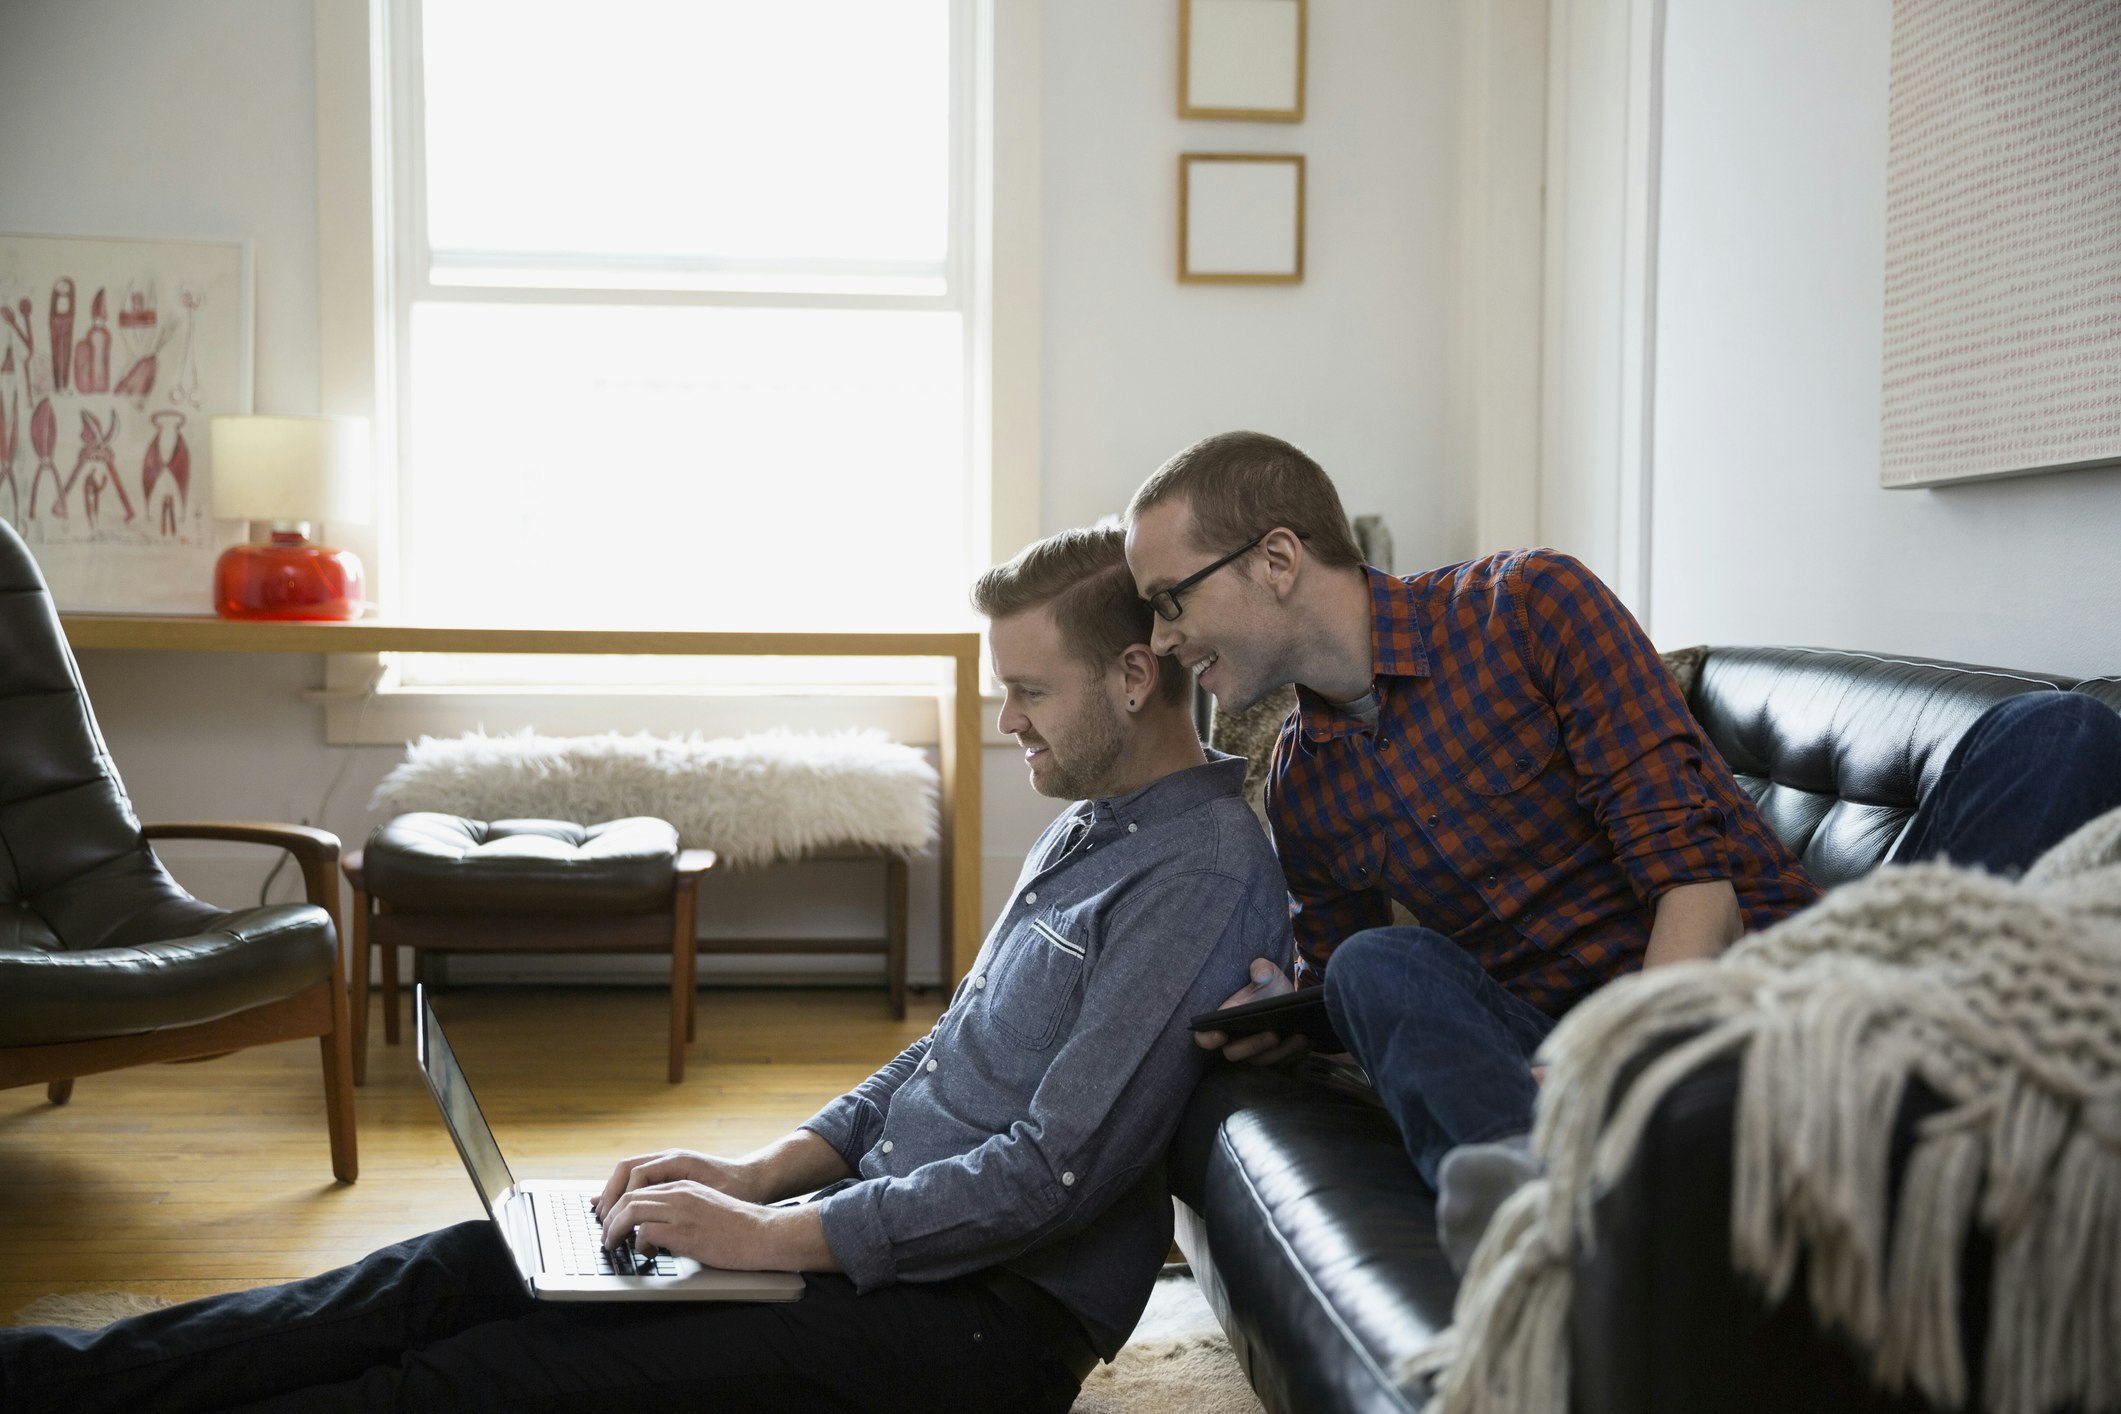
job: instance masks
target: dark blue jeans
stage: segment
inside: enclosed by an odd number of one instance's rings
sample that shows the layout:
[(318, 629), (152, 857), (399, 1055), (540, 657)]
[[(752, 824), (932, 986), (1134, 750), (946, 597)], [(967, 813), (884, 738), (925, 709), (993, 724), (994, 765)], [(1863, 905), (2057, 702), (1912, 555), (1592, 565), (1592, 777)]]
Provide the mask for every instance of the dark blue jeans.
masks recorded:
[(208, 1298), (87, 1332), (40, 1328), (0, 1330), (0, 1408), (14, 1414), (244, 1409), (255, 1414), (335, 1414), (339, 1411), (915, 1410), (1065, 1411), (1080, 1382), (1044, 1358), (1051, 1336), (978, 1279), (896, 1286), (859, 1297), (843, 1276), (814, 1274), (795, 1303), (533, 1304), (490, 1223), (472, 1221), (386, 1248), (351, 1266), (295, 1283)]
[(1954, 863), (2012, 876), (2086, 822), (2121, 806), (2121, 714), (2084, 694), (2045, 691), (2012, 697), (1983, 714), (1959, 741), (1890, 858), (1894, 864), (1945, 858)]
[[(1450, 1148), (1529, 1131), (1537, 1093), (1528, 1062), (1555, 1021), (1497, 985), (1450, 937), (1424, 928), (1382, 928), (1355, 934), (1334, 951), (1325, 975), (1326, 1002), (1337, 1030), (1371, 1080), (1398, 1127), (1416, 1168), (1433, 1189), (1442, 1157)], [(1984, 713), (1958, 742), (1890, 859), (1897, 864), (1940, 858), (2001, 873), (2015, 873), (2087, 821), (2121, 806), (2121, 714), (2082, 694), (2051, 692), (2014, 697)]]
[(1396, 1124), (1417, 1170), (1433, 1190), (1444, 1154), (1459, 1144), (1486, 1141), (1529, 1131), (1537, 1091), (1529, 1061), (1556, 1021), (1496, 983), (1472, 956), (1446, 934), (1420, 927), (1385, 927), (1357, 933), (1333, 950), (1324, 981), (1327, 1008), (1337, 1032), (1366, 1072)]

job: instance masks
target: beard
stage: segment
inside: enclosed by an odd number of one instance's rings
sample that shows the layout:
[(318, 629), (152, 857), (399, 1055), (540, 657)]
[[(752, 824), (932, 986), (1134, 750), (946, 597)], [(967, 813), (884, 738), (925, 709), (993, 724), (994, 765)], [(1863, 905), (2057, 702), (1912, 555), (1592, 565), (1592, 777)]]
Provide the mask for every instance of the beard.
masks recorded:
[(1033, 789), (1048, 797), (1070, 800), (1094, 798), (1109, 779), (1123, 748), (1123, 735), (1116, 713), (1102, 698), (1093, 700), (1082, 714), (1042, 740), (1047, 749), (1047, 764), (1044, 773), (1032, 770)]

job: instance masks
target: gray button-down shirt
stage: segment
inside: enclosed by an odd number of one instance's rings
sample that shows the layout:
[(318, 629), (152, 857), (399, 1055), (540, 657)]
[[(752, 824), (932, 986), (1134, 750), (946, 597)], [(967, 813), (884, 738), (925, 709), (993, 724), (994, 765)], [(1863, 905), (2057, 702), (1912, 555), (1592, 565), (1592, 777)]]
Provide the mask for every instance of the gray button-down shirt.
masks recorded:
[(1264, 834), (1240, 796), (1245, 762), (1212, 755), (1209, 764), (1171, 774), (1126, 797), (1077, 803), (1042, 834), (979, 957), (932, 1032), (802, 1126), (830, 1142), (858, 1175), (821, 1195), (824, 1235), (843, 1269), (864, 1292), (901, 1280), (940, 1280), (1003, 1264), (1044, 1288), (1076, 1313), (1099, 1352), (1110, 1359), (1137, 1322), (1171, 1239), (1171, 1211), (1161, 1161), (1186, 1099), (1214, 1055), (1195, 1046), (1186, 1023), (1245, 984), (1251, 958), (1289, 958), (1286, 886)]

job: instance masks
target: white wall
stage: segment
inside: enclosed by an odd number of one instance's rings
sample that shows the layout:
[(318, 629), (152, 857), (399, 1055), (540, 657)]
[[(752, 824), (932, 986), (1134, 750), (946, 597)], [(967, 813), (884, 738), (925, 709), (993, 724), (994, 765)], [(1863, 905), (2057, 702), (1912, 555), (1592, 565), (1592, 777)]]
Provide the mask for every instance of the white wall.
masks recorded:
[(1545, 305), (1542, 338), (1542, 427), (1538, 493), (1539, 542), (1572, 553), (1621, 593), (1619, 482), (1621, 424), (1620, 375), (1627, 155), (1628, 0), (1553, 0), (1550, 9), (1546, 194)]
[[(1404, 571), (1472, 553), (1473, 488), (1447, 464), (1445, 396), (1453, 254), (1457, 17), (1447, 0), (1338, 0), (1310, 6), (1307, 117), (1299, 124), (1181, 121), (1177, 116), (1177, 0), (1046, 0), (1044, 39), (1044, 529), (1049, 532), (1120, 511), (1136, 486), (1167, 457), (1203, 435), (1245, 427), (1302, 444), (1334, 475), (1350, 514), (1384, 513)], [(1307, 276), (1296, 286), (1181, 285), (1175, 280), (1178, 154), (1215, 151), (1303, 152), (1307, 157)]]
[(1884, 650), (2083, 675), (2121, 670), (2121, 470), (2088, 471), (1929, 491), (1878, 489), (1883, 235), (1891, 12), (1889, 0), (1671, 0), (1666, 38), (1653, 543), (1654, 635), (1660, 643), (1796, 643)]

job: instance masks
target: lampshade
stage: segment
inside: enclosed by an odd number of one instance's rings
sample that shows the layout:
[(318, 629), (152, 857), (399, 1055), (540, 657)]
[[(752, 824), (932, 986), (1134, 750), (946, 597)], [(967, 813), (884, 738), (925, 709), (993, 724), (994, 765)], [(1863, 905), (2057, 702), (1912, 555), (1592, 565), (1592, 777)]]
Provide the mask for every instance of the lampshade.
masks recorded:
[(369, 428), (366, 419), (355, 417), (225, 416), (211, 418), (211, 474), (213, 513), (217, 519), (279, 522), (366, 523), (370, 518)]

